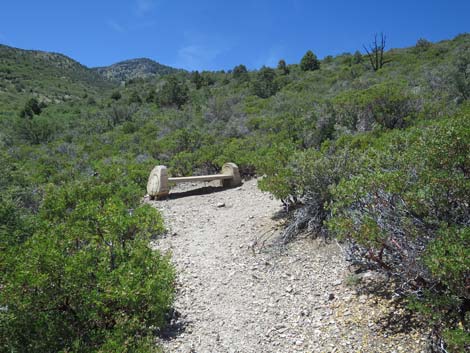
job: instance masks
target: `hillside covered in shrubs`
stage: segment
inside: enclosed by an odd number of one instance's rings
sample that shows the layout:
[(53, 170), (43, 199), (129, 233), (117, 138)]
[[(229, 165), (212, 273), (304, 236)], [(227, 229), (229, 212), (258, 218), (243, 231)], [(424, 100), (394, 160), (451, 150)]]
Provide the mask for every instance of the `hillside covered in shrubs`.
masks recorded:
[(0, 269), (0, 351), (128, 352), (157, 350), (151, 339), (161, 330), (173, 298), (174, 272), (168, 258), (150, 250), (147, 242), (165, 232), (159, 212), (141, 203), (148, 174), (157, 163), (167, 165), (172, 175), (216, 173), (227, 160), (237, 163), (243, 176), (260, 176), (259, 186), (283, 201), (290, 218), (282, 236), (286, 243), (305, 231), (315, 237), (336, 238), (347, 246), (349, 261), (358, 266), (384, 272), (399, 294), (433, 326), (432, 346), (435, 351), (462, 352), (470, 348), (470, 35), (464, 34), (435, 44), (420, 38), (414, 47), (388, 50), (373, 45), (368, 54), (357, 51), (319, 60), (311, 50), (295, 64), (280, 59), (278, 67), (250, 71), (242, 64), (227, 72), (190, 72), (168, 69), (157, 75), (132, 74), (132, 65), (124, 68), (131, 79), (122, 84), (107, 79), (100, 71), (89, 69), (64, 56), (0, 46)]

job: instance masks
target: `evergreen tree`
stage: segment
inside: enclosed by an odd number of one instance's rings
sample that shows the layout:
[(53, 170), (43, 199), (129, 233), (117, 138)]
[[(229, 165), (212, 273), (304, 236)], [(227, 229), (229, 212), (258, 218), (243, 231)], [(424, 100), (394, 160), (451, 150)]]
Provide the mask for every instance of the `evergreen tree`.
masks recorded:
[(311, 71), (318, 70), (320, 67), (320, 63), (315, 54), (310, 50), (308, 50), (304, 56), (301, 61), (300, 66), (303, 71)]
[(111, 99), (118, 101), (117, 100), (121, 99), (122, 96), (120, 92), (118, 91), (114, 91), (111, 95)]
[(156, 101), (156, 93), (154, 89), (151, 89), (147, 94), (146, 98), (145, 99), (147, 103), (157, 102)]
[(245, 65), (241, 64), (242, 65), (239, 65), (234, 68), (232, 73), (234, 78), (240, 81), (246, 81), (248, 78), (248, 71)]
[(38, 101), (34, 98), (31, 98), (31, 99), (27, 101), (23, 109), (21, 110), (20, 115), (21, 117), (26, 118), (26, 117), (31, 118), (35, 115), (40, 115), (42, 111), (41, 106)]
[(420, 38), (416, 43), (415, 48), (415, 52), (422, 52), (427, 50), (432, 47), (432, 43), (429, 41), (423, 38)]
[(195, 84), (196, 88), (196, 89), (200, 89), (203, 85), (204, 83), (204, 79), (201, 74), (197, 71), (196, 71), (191, 74), (191, 82)]
[(358, 64), (362, 62), (363, 58), (361, 53), (357, 50), (354, 54), (353, 58), (353, 62), (354, 64)]
[(278, 90), (278, 86), (275, 80), (276, 76), (275, 70), (271, 68), (263, 66), (257, 74), (256, 76), (256, 80), (253, 84), (253, 89), (254, 93), (261, 98), (267, 98), (275, 94)]
[(278, 64), (277, 69), (284, 75), (288, 75), (290, 72), (289, 68), (288, 68), (286, 63), (284, 59), (281, 59)]
[(131, 103), (135, 103), (140, 104), (142, 103), (142, 100), (140, 96), (137, 91), (133, 91), (129, 99), (130, 104)]
[(185, 82), (180, 81), (177, 77), (173, 76), (169, 76), (167, 80), (162, 89), (159, 99), (161, 105), (166, 106), (176, 105), (179, 109), (188, 101), (189, 97), (189, 89)]

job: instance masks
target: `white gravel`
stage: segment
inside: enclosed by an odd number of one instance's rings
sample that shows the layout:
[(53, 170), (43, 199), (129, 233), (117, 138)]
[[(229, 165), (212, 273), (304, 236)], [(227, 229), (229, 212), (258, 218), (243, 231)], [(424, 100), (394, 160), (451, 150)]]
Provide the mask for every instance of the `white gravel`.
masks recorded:
[(380, 318), (388, 314), (393, 306), (393, 302), (365, 295), (357, 296), (354, 288), (346, 285), (347, 265), (337, 243), (328, 244), (307, 238), (297, 240), (285, 247), (279, 246), (278, 239), (283, 220), (274, 216), (282, 210), (280, 202), (257, 189), (255, 179), (244, 183), (243, 187), (196, 195), (180, 193), (202, 187), (195, 184), (184, 184), (173, 189), (169, 199), (150, 202), (163, 212), (169, 230), (168, 236), (155, 242), (154, 247), (164, 251), (171, 251), (178, 275), (175, 309), (180, 316), (177, 323), (183, 325), (181, 332), (175, 332), (174, 337), (160, 340), (166, 352), (201, 353), (254, 352), (424, 352), (424, 335), (420, 332), (389, 333), (380, 331)]

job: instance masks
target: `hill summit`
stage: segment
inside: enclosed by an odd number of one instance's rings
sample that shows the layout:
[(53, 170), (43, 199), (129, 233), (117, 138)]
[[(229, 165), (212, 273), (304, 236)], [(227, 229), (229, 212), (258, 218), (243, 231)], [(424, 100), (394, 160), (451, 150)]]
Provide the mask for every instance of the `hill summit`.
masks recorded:
[(103, 76), (108, 79), (120, 81), (125, 81), (136, 78), (144, 78), (167, 75), (180, 71), (180, 70), (167, 66), (161, 64), (153, 60), (146, 58), (137, 58), (135, 59), (127, 60), (104, 67), (99, 67), (92, 69), (94, 70)]

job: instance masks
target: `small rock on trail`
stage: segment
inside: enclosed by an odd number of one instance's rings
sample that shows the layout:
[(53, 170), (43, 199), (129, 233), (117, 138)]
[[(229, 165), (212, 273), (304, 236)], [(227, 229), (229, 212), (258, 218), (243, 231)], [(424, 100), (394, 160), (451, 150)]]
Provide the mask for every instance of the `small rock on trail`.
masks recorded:
[[(390, 305), (369, 298), (361, 303), (352, 288), (341, 283), (348, 270), (339, 246), (305, 238), (300, 239), (282, 247), (278, 241), (280, 225), (275, 216), (281, 209), (281, 204), (271, 196), (258, 190), (255, 180), (249, 180), (240, 188), (220, 190), (207, 194), (189, 193), (183, 197), (176, 197), (150, 203), (162, 211), (169, 230), (169, 236), (157, 240), (152, 246), (163, 251), (170, 251), (177, 270), (177, 292), (174, 307), (184, 328), (160, 342), (166, 352), (198, 353), (215, 352), (219, 353), (300, 352), (424, 352), (424, 335), (418, 332), (393, 334), (380, 332), (375, 324), (378, 318), (390, 311)], [(172, 195), (205, 185), (182, 184), (172, 190)]]

